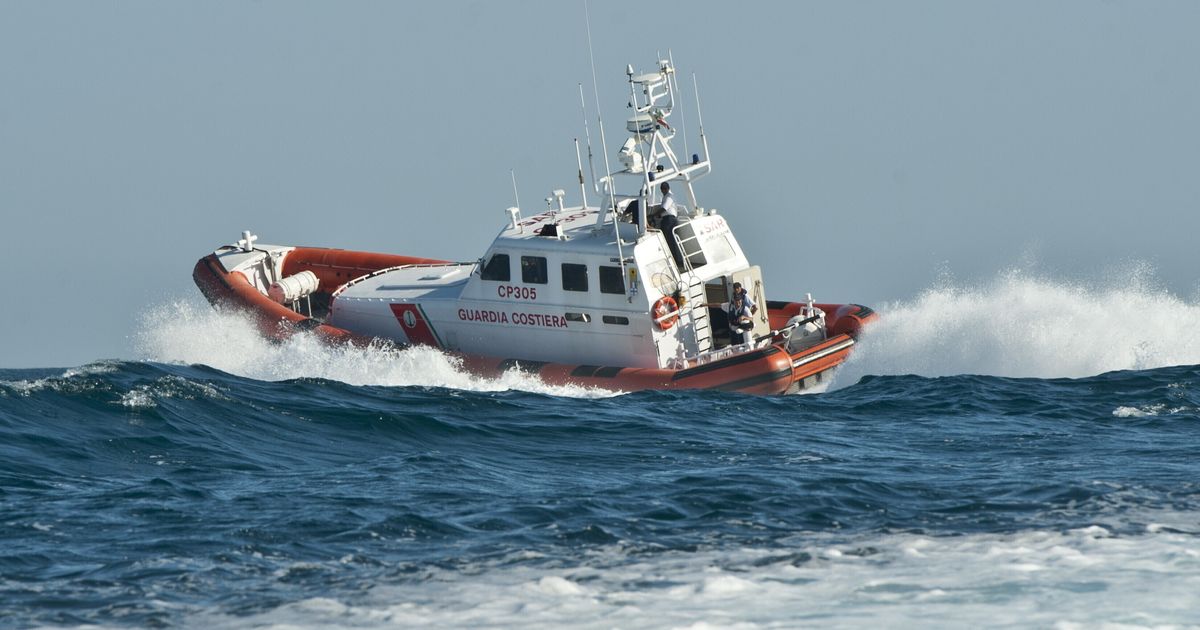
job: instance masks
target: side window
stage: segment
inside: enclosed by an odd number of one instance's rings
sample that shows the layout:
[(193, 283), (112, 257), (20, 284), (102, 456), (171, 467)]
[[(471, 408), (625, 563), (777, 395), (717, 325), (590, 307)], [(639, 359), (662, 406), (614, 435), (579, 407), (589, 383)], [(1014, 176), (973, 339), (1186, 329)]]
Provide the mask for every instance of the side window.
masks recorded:
[(620, 267), (604, 266), (599, 266), (599, 276), (600, 290), (602, 293), (615, 294), (624, 294), (625, 290), (621, 269)]
[(546, 258), (533, 256), (521, 256), (522, 282), (530, 284), (547, 284), (548, 282)]
[(583, 264), (565, 263), (561, 264), (562, 274), (562, 288), (566, 291), (573, 291), (584, 292), (588, 291), (588, 281), (587, 266)]
[(510, 281), (510, 271), (509, 256), (506, 254), (495, 254), (487, 263), (482, 270), (481, 277), (484, 280), (503, 281), (505, 282)]

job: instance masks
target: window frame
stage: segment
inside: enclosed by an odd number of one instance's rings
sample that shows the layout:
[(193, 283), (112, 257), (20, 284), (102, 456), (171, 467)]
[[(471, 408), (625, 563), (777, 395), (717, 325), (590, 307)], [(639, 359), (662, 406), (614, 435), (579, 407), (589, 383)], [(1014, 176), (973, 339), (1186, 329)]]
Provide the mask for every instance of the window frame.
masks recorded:
[[(598, 265), (598, 274), (600, 293), (611, 295), (624, 295), (626, 290), (624, 276), (620, 266)], [(617, 291), (610, 290), (616, 287), (611, 283), (613, 282), (610, 271), (610, 278), (605, 278), (606, 270), (616, 270), (616, 278), (619, 282), (620, 289)]]
[[(495, 253), (484, 265), (480, 272), (481, 280), (503, 282), (511, 282), (511, 256), (507, 253)], [(491, 270), (493, 262), (500, 257), (504, 258), (506, 262), (504, 267), (505, 273), (503, 278), (493, 277), (489, 277), (489, 271)]]
[[(549, 283), (548, 266), (548, 261), (546, 256), (525, 255), (521, 255), (520, 259), (521, 265), (521, 281), (525, 284), (532, 284), (545, 285)], [(537, 269), (536, 261), (540, 261), (541, 280), (529, 279), (528, 269)], [(525, 266), (527, 261), (535, 261), (535, 265), (530, 267)]]
[[(590, 284), (588, 270), (588, 265), (581, 263), (562, 262), (560, 266), (562, 288), (564, 291), (579, 292), (588, 292), (590, 289)], [(568, 273), (568, 267), (582, 271), (582, 288), (578, 288), (579, 285), (568, 286), (568, 279), (577, 280), (580, 278), (574, 275), (575, 271)]]

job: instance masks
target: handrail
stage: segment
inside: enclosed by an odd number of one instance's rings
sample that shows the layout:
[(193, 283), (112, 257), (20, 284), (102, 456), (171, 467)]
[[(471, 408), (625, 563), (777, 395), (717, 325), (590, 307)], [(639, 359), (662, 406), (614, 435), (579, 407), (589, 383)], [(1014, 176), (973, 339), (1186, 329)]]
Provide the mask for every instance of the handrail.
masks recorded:
[(695, 355), (686, 355), (680, 359), (672, 359), (673, 363), (679, 365), (679, 369), (703, 365), (729, 357), (734, 355), (752, 351), (769, 344), (764, 344), (760, 338), (751, 342), (740, 344), (733, 344), (699, 353)]
[[(684, 243), (700, 240), (693, 228), (693, 236), (681, 240), (678, 236), (678, 230), (685, 225), (690, 225), (681, 223), (672, 228), (670, 236), (675, 239), (680, 248), (686, 270), (690, 272), (695, 270), (690, 261), (690, 256), (684, 249)], [(703, 247), (699, 247), (699, 251), (703, 254)]]

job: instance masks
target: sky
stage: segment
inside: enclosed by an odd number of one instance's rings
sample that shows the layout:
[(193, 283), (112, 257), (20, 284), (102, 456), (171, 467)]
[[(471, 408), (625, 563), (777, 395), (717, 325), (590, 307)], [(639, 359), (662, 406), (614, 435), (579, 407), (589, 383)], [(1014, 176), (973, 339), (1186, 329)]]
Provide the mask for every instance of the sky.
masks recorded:
[[(461, 260), (479, 258), (505, 221), (514, 171), (525, 215), (540, 211), (547, 193), (560, 187), (578, 205), (573, 138), (584, 138), (578, 84), (585, 85), (595, 151), (600, 154), (583, 2), (44, 2), (0, 0), (0, 261), (8, 289), (0, 300), (0, 367), (62, 367), (137, 355), (132, 342), (145, 312), (172, 301), (200, 299), (189, 274), (195, 261), (250, 228), (266, 243), (323, 246)], [(696, 2), (665, 4), (608, 0), (589, 4), (600, 102), (612, 156), (623, 139), (626, 63), (647, 71), (670, 50), (688, 92), (695, 73), (715, 171), (695, 186), (701, 202), (726, 216), (752, 262), (762, 267), (768, 298), (882, 304), (909, 299), (938, 282), (981, 282), (1011, 268), (1030, 268), (1064, 281), (1101, 279), (1131, 267), (1148, 267), (1163, 290), (1191, 299), (1200, 294), (1196, 240), (1200, 202), (1199, 2)], [(694, 107), (686, 101), (683, 115), (695, 147)]]

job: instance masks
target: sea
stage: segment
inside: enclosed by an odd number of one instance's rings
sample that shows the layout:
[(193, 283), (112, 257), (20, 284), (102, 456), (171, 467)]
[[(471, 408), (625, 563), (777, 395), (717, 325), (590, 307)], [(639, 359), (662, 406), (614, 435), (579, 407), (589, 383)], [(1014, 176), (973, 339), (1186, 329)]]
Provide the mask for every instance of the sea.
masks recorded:
[(1200, 302), (1140, 283), (1076, 284), (1013, 271), (978, 285), (937, 285), (909, 299), (875, 306), (882, 315), (825, 391), (786, 398), (699, 391), (627, 393), (547, 385), (520, 373), (486, 381), (461, 372), (453, 359), (429, 349), (330, 348), (302, 335), (282, 344), (265, 342), (243, 319), (190, 298), (152, 306), (131, 327), (132, 358), (67, 367), (0, 370), (0, 628), (976, 628), (1200, 628)]

